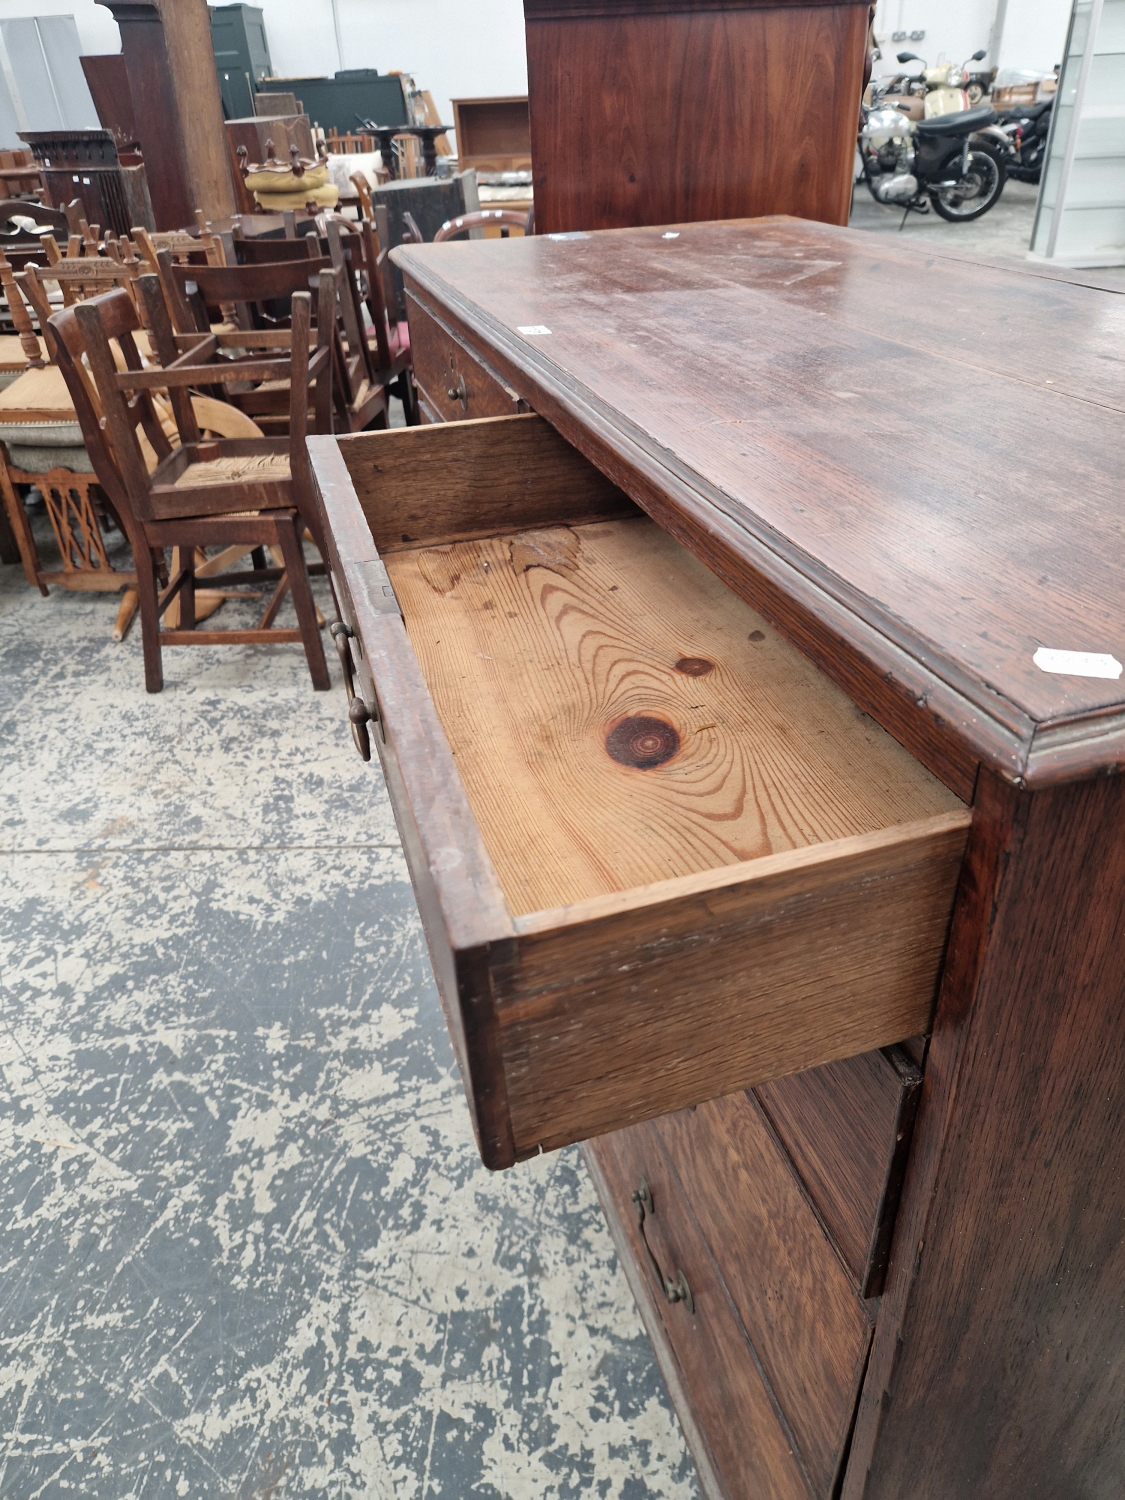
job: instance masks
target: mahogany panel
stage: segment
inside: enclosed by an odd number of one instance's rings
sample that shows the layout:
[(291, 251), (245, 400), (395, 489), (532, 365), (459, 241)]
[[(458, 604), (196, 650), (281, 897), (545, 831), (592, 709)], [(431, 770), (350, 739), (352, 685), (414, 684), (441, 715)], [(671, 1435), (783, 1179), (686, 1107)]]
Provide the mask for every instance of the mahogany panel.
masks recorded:
[(188, 178), (193, 199), (193, 216), (183, 222), (185, 226), (193, 225), (195, 208), (211, 220), (221, 219), (236, 212), (236, 201), (223, 132), (223, 109), (211, 31), (210, 7), (206, 0), (154, 0), (161, 13), (169, 66), (177, 98), (180, 128), (184, 143)]
[(799, 1448), (817, 1496), (830, 1497), (850, 1430), (871, 1336), (870, 1317), (804, 1196), (757, 1105), (749, 1094), (735, 1094), (653, 1122), (666, 1146), (679, 1180)]
[(525, 6), (536, 233), (728, 218), (781, 211), (846, 224), (868, 19), (866, 5), (675, 7), (589, 7), (552, 14), (533, 4)]
[(140, 141), (131, 97), (127, 66), (122, 53), (98, 55), (84, 55), (79, 58), (101, 126), (112, 134), (119, 153), (135, 152)]
[[(617, 1247), (670, 1387), (680, 1395), (677, 1408), (708, 1495), (725, 1500), (809, 1500), (817, 1493), (762, 1371), (760, 1363), (656, 1131), (653, 1125), (641, 1125), (585, 1144), (583, 1151)], [(644, 1230), (662, 1271), (675, 1279), (682, 1271), (693, 1299), (692, 1311), (682, 1302), (667, 1304), (657, 1287), (640, 1233), (631, 1195), (644, 1178), (652, 1194)]]
[(1116, 1500), (1125, 1474), (1125, 1072), (1125, 781), (1118, 775), (1025, 795), (983, 777), (934, 1031), (904, 1202), (843, 1500), (1070, 1500)]
[(923, 1076), (902, 1047), (893, 1047), (867, 1053), (758, 1086), (755, 1093), (864, 1297), (880, 1294)]

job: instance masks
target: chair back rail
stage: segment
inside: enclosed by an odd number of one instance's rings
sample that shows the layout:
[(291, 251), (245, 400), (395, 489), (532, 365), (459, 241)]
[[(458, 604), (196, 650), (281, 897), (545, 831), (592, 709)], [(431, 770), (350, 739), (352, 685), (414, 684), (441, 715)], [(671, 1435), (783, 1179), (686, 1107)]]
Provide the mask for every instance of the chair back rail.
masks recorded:
[(54, 336), (50, 326), (50, 319), (54, 311), (49, 302), (48, 283), (54, 282), (60, 287), (64, 308), (114, 287), (124, 288), (136, 304), (133, 290), (135, 278), (132, 270), (118, 259), (83, 255), (77, 258), (62, 257), (48, 267), (29, 265), (21, 275), (20, 282), (35, 312), (48, 347), (48, 352), (52, 362), (57, 360)]
[(519, 229), (522, 234), (531, 234), (533, 221), (530, 214), (522, 214), (507, 209), (484, 209), (465, 213), (445, 222), (435, 234), (433, 243), (440, 243), (468, 233), (473, 229), (499, 226), (502, 239), (509, 237), (512, 229)]
[(235, 242), (235, 263), (239, 265), (258, 265), (318, 259), (322, 255), (319, 238), (315, 232), (310, 232), (297, 239), (277, 238), (242, 238)]
[[(22, 199), (2, 198), (0, 202), (0, 225), (13, 220), (16, 216), (30, 220), (35, 224), (58, 234), (67, 235), (70, 227), (67, 215), (64, 211), (48, 207), (42, 204)], [(20, 230), (20, 234), (25, 241), (32, 237)]]
[(211, 323), (205, 309), (229, 303), (248, 312), (251, 326), (277, 328), (285, 325), (287, 318), (267, 312), (265, 303), (286, 302), (295, 292), (315, 290), (320, 271), (332, 269), (329, 258), (320, 256), (286, 262), (272, 262), (262, 265), (207, 267), (174, 265), (168, 251), (159, 251), (158, 258), (165, 285), (173, 290), (170, 299), (173, 320), (179, 332), (207, 332)]

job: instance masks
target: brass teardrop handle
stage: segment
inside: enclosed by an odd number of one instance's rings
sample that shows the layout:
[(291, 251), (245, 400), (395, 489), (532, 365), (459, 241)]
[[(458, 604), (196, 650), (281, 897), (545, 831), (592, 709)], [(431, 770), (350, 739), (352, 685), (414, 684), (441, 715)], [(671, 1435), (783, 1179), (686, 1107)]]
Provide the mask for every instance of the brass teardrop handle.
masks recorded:
[(344, 621), (336, 620), (329, 629), (335, 642), (343, 673), (344, 683), (348, 701), (348, 715), (354, 741), (363, 761), (371, 761), (370, 737), (366, 725), (373, 717), (363, 700), (357, 696), (354, 690), (350, 652), (348, 641), (355, 633)]
[(654, 1212), (652, 1194), (646, 1179), (642, 1174), (637, 1189), (632, 1192), (631, 1199), (637, 1210), (637, 1223), (649, 1264), (665, 1301), (670, 1304), (682, 1303), (689, 1313), (694, 1313), (694, 1301), (683, 1270), (679, 1269), (675, 1279), (665, 1276), (648, 1241), (646, 1231), (646, 1207), (649, 1214)]
[(468, 406), (468, 394), (463, 373), (461, 374), (455, 386), (450, 386), (447, 390), (447, 396), (450, 401), (459, 401), (463, 411), (467, 412)]

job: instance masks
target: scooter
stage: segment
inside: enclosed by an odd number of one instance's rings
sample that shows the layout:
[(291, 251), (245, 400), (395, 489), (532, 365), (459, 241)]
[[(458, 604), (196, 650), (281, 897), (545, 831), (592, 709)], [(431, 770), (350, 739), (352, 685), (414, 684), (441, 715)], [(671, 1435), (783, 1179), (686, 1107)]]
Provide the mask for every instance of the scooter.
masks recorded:
[(978, 104), (985, 91), (984, 85), (991, 83), (991, 73), (974, 73), (970, 64), (984, 60), (987, 51), (980, 49), (962, 67), (949, 63), (929, 67), (924, 60), (910, 52), (900, 52), (896, 57), (901, 66), (913, 61), (922, 64), (918, 74), (906, 75), (907, 97), (923, 97), (923, 116), (927, 118), (961, 112)]

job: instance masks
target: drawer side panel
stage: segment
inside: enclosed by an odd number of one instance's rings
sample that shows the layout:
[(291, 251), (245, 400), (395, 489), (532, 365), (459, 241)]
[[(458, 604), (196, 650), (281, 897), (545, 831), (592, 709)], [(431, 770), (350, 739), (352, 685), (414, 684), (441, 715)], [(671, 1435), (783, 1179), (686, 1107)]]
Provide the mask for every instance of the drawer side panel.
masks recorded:
[(860, 1055), (758, 1086), (756, 1095), (845, 1261), (850, 1267), (863, 1297), (877, 1296), (881, 1290), (891, 1230), (922, 1079), (921, 1072), (899, 1047)]

